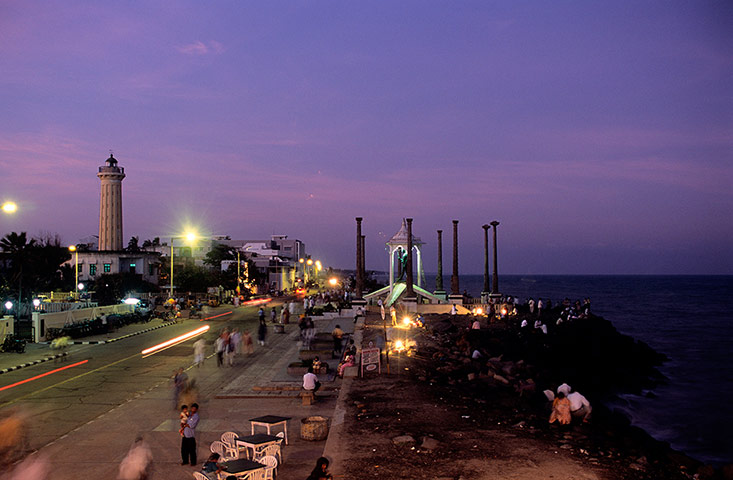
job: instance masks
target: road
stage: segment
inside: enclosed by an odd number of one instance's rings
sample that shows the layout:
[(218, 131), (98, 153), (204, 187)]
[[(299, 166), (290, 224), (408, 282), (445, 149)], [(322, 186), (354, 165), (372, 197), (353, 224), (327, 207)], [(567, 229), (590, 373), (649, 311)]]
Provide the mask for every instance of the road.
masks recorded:
[[(71, 347), (69, 356), (62, 361), (44, 363), (4, 374), (0, 380), (0, 388), (48, 373), (46, 376), (0, 391), (0, 417), (18, 408), (29, 415), (28, 437), (30, 449), (37, 450), (115, 408), (164, 383), (170, 383), (173, 372), (177, 367), (189, 368), (193, 360), (192, 347), (195, 338), (145, 358), (139, 353), (145, 349), (207, 324), (212, 328), (204, 334), (209, 354), (213, 353), (213, 344), (217, 334), (226, 325), (256, 332), (258, 306), (234, 308), (221, 307), (211, 314), (233, 311), (233, 313), (205, 321), (191, 320), (107, 344), (87, 345), (75, 345)], [(229, 379), (225, 371), (218, 371), (205, 378), (207, 389), (214, 388)], [(196, 372), (190, 371), (192, 378)], [(268, 309), (275, 305), (267, 304)]]

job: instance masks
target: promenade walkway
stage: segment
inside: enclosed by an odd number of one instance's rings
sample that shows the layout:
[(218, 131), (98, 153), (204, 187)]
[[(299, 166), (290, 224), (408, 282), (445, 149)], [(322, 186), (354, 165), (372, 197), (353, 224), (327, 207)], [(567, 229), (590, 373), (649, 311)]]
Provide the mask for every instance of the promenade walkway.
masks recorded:
[[(171, 410), (171, 382), (165, 380), (44, 447), (37, 454), (49, 459), (53, 470), (53, 479), (100, 478), (116, 478), (118, 466), (136, 437), (141, 435), (152, 449), (155, 469), (150, 479), (177, 479), (194, 478), (190, 473), (200, 470), (200, 466), (209, 454), (209, 445), (227, 430), (249, 435), (250, 429), (249, 419), (267, 414), (292, 417), (289, 423), (289, 445), (283, 447), (284, 462), (279, 469), (279, 478), (286, 480), (307, 477), (317, 458), (324, 454), (325, 441), (313, 442), (300, 439), (300, 420), (306, 417), (316, 415), (342, 419), (337, 397), (341, 383), (340, 378), (328, 386), (330, 391), (311, 406), (303, 406), (299, 397), (300, 380), (282, 381), (288, 363), (298, 360), (298, 324), (287, 324), (285, 334), (274, 334), (270, 328), (265, 348), (256, 345), (253, 356), (239, 355), (233, 367), (217, 367), (215, 358), (211, 355), (200, 368), (190, 367), (187, 371), (190, 378), (195, 379), (200, 391), (199, 399), (201, 421), (197, 430), (199, 464), (196, 468), (180, 465), (180, 442), (178, 412)], [(315, 319), (317, 332), (329, 332), (337, 322), (348, 334), (354, 330), (353, 316), (333, 319)], [(50, 350), (47, 346), (29, 345), (27, 352), (14, 358), (30, 359)], [(134, 325), (116, 331), (111, 337), (135, 333)], [(8, 368), (9, 353), (0, 356), (0, 367)], [(332, 448), (331, 456), (339, 449)], [(137, 325), (139, 332), (145, 325)]]

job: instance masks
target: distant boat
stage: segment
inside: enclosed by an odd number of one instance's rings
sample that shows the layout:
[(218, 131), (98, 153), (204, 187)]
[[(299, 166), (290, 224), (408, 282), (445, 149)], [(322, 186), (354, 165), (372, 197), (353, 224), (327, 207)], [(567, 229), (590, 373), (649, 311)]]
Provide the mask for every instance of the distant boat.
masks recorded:
[(523, 282), (530, 283), (536, 283), (537, 280), (529, 278), (521, 278), (522, 283)]

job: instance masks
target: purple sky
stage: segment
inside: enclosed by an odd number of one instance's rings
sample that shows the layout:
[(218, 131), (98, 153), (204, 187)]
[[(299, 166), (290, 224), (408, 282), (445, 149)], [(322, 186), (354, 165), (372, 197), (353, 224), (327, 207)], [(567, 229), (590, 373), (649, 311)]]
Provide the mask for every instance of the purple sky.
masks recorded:
[(68, 244), (97, 233), (99, 185), (96, 173), (111, 148), (128, 174), (123, 184), (124, 236), (167, 237), (190, 222), (205, 232), (257, 239), (275, 233), (300, 238), (325, 265), (353, 267), (356, 216), (364, 216), (368, 269), (388, 269), (384, 243), (399, 227), (401, 216), (413, 216), (415, 234), (426, 240), (426, 271), (436, 271), (436, 228), (444, 229), (444, 269), (449, 270), (451, 219), (459, 219), (461, 273), (481, 273), (483, 262), (483, 224), (499, 219), (499, 267), (501, 273), (733, 273), (733, 4), (729, 2), (417, 2), (236, 2), (45, 2), (5, 1), (0, 4), (0, 197), (20, 204), (16, 216), (0, 216), (0, 235), (11, 231), (58, 232)]

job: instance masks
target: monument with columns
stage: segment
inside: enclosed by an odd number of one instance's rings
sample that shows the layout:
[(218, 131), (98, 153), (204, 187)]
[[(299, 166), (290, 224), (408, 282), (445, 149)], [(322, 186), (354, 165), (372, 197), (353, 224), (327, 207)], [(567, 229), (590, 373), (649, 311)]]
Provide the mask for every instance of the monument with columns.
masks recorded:
[[(386, 243), (389, 260), (389, 285), (383, 288), (365, 295), (363, 299), (368, 300), (381, 298), (387, 307), (399, 301), (413, 304), (422, 303), (442, 303), (443, 299), (427, 291), (423, 287), (425, 280), (425, 276), (423, 268), (422, 247), (424, 244), (421, 239), (412, 234), (412, 218), (402, 219), (402, 226)], [(413, 277), (413, 270), (416, 270), (416, 278)]]

